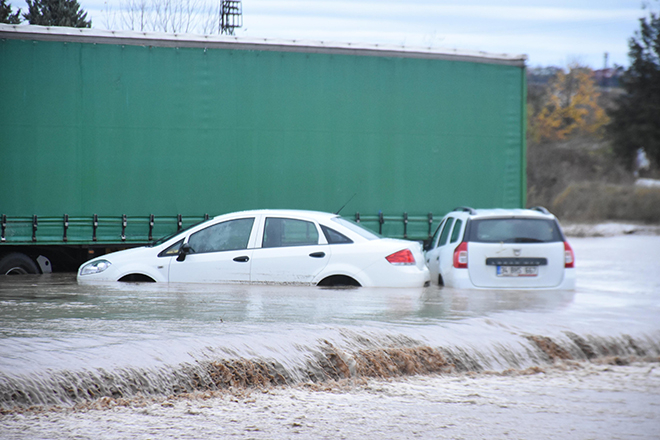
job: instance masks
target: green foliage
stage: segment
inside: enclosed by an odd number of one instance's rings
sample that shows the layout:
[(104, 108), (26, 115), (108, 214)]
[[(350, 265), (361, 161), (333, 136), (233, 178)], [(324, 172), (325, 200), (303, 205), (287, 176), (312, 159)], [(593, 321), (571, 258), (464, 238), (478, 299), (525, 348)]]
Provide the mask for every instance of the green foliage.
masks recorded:
[(542, 91), (538, 90), (528, 96), (528, 131), (531, 142), (539, 143), (565, 140), (578, 136), (588, 136), (601, 137), (604, 125), (608, 122), (607, 116), (598, 103), (599, 93), (596, 89), (591, 69), (575, 64), (571, 64), (566, 72), (560, 69), (549, 79), (548, 84), (544, 86)]
[(649, 158), (656, 166), (660, 166), (660, 15), (650, 12), (650, 16), (640, 19), (640, 29), (629, 41), (629, 56), (631, 65), (621, 78), (621, 83), (625, 93), (617, 101), (617, 106), (609, 112), (612, 122), (608, 127), (608, 131), (612, 138), (615, 153), (624, 160), (628, 167), (632, 167), (637, 149), (643, 148)]
[(7, 4), (5, 0), (0, 0), (0, 23), (11, 24), (20, 24), (21, 20), (20, 15), (20, 9), (16, 12), (12, 14), (12, 8), (10, 4)]
[(91, 20), (86, 20), (87, 13), (82, 11), (77, 0), (27, 0), (28, 12), (23, 14), (24, 18), (34, 25), (87, 28), (91, 27)]

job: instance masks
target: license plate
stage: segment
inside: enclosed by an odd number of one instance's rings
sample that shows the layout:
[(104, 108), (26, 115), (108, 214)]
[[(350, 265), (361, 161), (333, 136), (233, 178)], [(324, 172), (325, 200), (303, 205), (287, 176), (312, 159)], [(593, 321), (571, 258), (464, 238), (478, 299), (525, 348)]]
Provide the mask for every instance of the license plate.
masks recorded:
[(504, 277), (536, 277), (538, 274), (538, 266), (497, 266), (497, 276)]

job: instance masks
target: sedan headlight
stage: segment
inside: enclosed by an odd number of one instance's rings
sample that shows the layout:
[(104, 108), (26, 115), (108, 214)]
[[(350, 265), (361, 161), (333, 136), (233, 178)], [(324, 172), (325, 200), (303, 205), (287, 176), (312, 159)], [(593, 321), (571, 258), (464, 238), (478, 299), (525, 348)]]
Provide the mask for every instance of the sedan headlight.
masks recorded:
[(80, 275), (87, 275), (100, 273), (108, 269), (111, 265), (110, 261), (104, 260), (97, 260), (87, 264), (83, 266), (80, 272)]

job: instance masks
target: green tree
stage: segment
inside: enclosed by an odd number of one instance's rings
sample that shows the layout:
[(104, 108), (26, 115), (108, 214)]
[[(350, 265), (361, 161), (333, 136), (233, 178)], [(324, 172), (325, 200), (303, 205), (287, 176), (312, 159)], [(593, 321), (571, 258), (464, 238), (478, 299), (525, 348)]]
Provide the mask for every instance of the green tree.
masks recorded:
[(603, 128), (608, 122), (608, 117), (598, 102), (599, 94), (595, 86), (591, 69), (575, 64), (571, 64), (566, 72), (560, 69), (549, 81), (543, 93), (535, 92), (535, 100), (528, 103), (528, 130), (531, 140), (536, 143), (557, 141), (561, 141), (577, 135), (595, 136), (600, 137), (603, 133)]
[(87, 13), (83, 11), (76, 0), (27, 0), (28, 12), (23, 14), (24, 18), (34, 25), (75, 27), (82, 28), (91, 28), (91, 20), (86, 20)]
[(612, 139), (614, 152), (623, 159), (628, 167), (632, 167), (638, 149), (643, 148), (649, 158), (656, 166), (660, 166), (660, 15), (651, 12), (649, 17), (640, 19), (640, 28), (629, 41), (629, 52), (630, 66), (624, 73), (620, 82), (625, 93), (616, 100), (616, 107), (609, 112), (612, 121), (607, 128)]
[(10, 4), (7, 4), (5, 0), (0, 0), (0, 23), (11, 24), (20, 24), (21, 20), (20, 15), (20, 9), (16, 12), (12, 14), (12, 8)]

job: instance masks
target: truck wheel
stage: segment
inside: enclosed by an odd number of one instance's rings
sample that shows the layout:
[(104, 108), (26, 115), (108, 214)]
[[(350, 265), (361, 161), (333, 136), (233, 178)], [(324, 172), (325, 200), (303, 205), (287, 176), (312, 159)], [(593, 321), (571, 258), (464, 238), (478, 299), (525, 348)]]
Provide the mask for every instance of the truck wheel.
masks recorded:
[(33, 274), (39, 274), (40, 272), (36, 264), (32, 259), (25, 255), (20, 253), (10, 253), (0, 259), (0, 275), (10, 275)]

